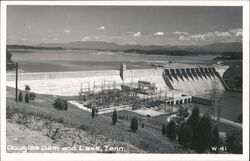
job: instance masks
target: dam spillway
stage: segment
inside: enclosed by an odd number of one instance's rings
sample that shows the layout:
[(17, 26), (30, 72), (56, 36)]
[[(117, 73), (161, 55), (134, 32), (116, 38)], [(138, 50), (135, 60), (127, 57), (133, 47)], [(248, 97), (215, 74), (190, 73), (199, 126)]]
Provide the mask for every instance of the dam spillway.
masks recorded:
[(225, 90), (225, 86), (222, 79), (220, 75), (216, 70), (215, 68), (205, 67), (200, 67), (198, 68), (191, 68), (171, 69), (165, 69), (164, 76), (164, 78), (168, 87), (173, 90), (179, 90), (186, 94), (191, 95), (198, 95), (211, 92), (213, 90)]
[[(59, 72), (52, 72), (30, 73), (19, 73), (19, 79), (18, 83), (19, 89), (24, 90), (26, 85), (30, 86), (32, 91), (38, 93), (43, 94), (47, 94), (67, 96), (71, 96), (79, 94), (80, 89), (86, 89), (90, 90), (99, 91), (105, 89), (110, 89), (115, 88), (120, 89), (122, 84), (136, 84), (140, 81), (146, 81), (154, 84), (158, 91), (163, 91), (167, 93), (170, 93), (175, 91), (187, 95), (198, 95), (206, 93), (214, 89), (225, 90), (225, 86), (221, 77), (224, 72), (221, 68), (219, 73), (214, 67), (210, 67), (198, 66), (185, 68), (181, 67), (175, 68), (171, 67), (167, 68), (143, 69), (126, 69), (126, 65), (121, 65), (120, 70), (109, 70), (87, 71)], [(15, 87), (15, 74), (11, 73), (7, 73), (7, 86)]]

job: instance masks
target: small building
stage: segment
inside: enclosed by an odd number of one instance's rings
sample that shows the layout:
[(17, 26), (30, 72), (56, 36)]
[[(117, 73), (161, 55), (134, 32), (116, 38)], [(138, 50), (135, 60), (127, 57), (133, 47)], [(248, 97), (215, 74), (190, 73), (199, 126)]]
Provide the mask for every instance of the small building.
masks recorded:
[(148, 81), (138, 81), (138, 88), (140, 93), (151, 95), (156, 93), (157, 88), (155, 83), (152, 83)]

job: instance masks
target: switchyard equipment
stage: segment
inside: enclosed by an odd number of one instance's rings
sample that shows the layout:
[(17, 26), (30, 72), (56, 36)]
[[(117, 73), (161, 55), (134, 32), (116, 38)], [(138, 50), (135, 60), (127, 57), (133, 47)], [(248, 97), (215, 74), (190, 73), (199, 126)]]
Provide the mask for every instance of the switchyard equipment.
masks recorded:
[[(165, 94), (165, 98), (164, 98), (160, 96), (163, 91), (161, 90), (157, 93), (157, 88), (154, 86), (156, 85), (146, 81), (138, 81), (138, 83), (132, 83), (122, 84), (120, 89), (115, 88), (117, 86), (112, 86), (113, 88), (110, 88), (106, 89), (103, 87), (101, 91), (93, 91), (88, 88), (83, 89), (82, 87), (79, 93), (78, 102), (82, 103), (85, 106), (91, 109), (91, 108), (100, 109), (106, 109), (112, 107), (116, 107), (123, 105), (127, 105), (131, 106), (133, 110), (143, 108), (160, 107), (165, 106), (165, 112), (166, 110), (166, 106), (171, 106), (169, 105), (171, 104), (167, 105), (167, 101), (172, 99), (171, 97), (167, 97), (166, 92)], [(102, 83), (102, 86), (107, 86), (105, 84), (105, 83)]]

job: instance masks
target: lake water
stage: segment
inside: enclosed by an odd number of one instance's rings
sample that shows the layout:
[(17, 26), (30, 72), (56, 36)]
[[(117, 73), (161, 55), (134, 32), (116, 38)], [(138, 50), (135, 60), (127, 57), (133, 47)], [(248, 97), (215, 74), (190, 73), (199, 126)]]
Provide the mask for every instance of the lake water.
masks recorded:
[(38, 72), (61, 71), (68, 71), (91, 70), (108, 70), (119, 69), (121, 63), (126, 63), (128, 68), (132, 69), (135, 68), (149, 68), (148, 64), (151, 62), (167, 62), (170, 60), (178, 62), (193, 63), (198, 64), (196, 63), (209, 64), (214, 63), (213, 58), (215, 57), (210, 55), (198, 56), (173, 56), (153, 55), (149, 55), (132, 53), (101, 51), (79, 50), (24, 50), (22, 51), (11, 51), (13, 55), (12, 60), (19, 63), (19, 67), (25, 72)]
[(240, 113), (242, 113), (242, 93), (240, 93), (225, 91), (222, 95), (222, 114), (221, 112), (222, 117), (235, 121)]

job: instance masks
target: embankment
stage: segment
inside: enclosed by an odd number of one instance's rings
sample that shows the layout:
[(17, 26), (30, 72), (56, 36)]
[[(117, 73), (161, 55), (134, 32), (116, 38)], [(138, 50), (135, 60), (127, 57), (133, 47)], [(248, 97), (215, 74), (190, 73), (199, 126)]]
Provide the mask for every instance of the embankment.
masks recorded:
[[(34, 153), (34, 152), (39, 153), (56, 153), (60, 152), (65, 153), (65, 152), (84, 153), (121, 153), (144, 153), (146, 152), (130, 144), (112, 139), (104, 136), (100, 134), (94, 133), (77, 128), (66, 126), (65, 124), (53, 121), (36, 116), (22, 113), (14, 113), (8, 110), (7, 121), (6, 141), (7, 147), (7, 152), (13, 153), (14, 152), (21, 153), (25, 152)], [(29, 147), (37, 147), (33, 149)]]

